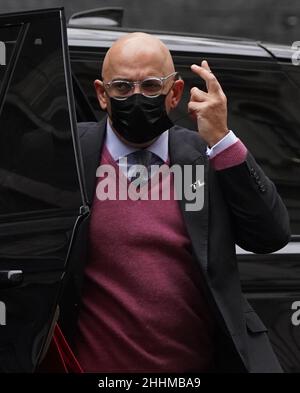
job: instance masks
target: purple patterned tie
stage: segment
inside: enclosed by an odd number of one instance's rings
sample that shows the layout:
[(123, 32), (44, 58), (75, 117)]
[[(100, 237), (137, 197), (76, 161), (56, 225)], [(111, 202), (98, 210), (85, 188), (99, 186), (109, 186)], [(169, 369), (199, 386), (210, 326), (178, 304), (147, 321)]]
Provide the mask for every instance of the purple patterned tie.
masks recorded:
[[(154, 169), (159, 169), (157, 168), (165, 162), (154, 153), (148, 150), (144, 149), (142, 150), (138, 150), (134, 152), (129, 154), (125, 157), (127, 160), (127, 167), (123, 165), (122, 161), (119, 159), (118, 163), (122, 168), (122, 169), (127, 175), (130, 181), (136, 180), (139, 176), (141, 183), (147, 182), (154, 173)], [(151, 170), (151, 168), (154, 164), (156, 167)], [(138, 169), (137, 165), (144, 166), (139, 168)]]

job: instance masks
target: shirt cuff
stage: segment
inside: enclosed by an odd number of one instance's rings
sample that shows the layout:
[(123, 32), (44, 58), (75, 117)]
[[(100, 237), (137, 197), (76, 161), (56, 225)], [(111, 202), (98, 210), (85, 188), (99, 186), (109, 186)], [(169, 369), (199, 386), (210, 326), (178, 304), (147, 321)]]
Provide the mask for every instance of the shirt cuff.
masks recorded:
[(209, 158), (210, 159), (214, 158), (217, 155), (238, 141), (238, 139), (231, 129), (222, 139), (210, 148), (208, 146), (206, 153)]
[(246, 160), (247, 154), (247, 149), (243, 143), (238, 139), (234, 144), (229, 146), (211, 159), (209, 160), (212, 166), (216, 171), (221, 170), (236, 166), (242, 164)]

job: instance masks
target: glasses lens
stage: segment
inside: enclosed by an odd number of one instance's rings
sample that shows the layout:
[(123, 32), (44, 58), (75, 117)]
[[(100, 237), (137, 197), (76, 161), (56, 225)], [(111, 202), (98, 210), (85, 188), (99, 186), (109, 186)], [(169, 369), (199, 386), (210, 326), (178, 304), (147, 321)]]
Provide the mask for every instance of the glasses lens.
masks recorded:
[(113, 81), (110, 86), (110, 95), (114, 97), (120, 97), (120, 98), (128, 96), (131, 93), (132, 87), (131, 83), (127, 81)]
[(144, 80), (141, 84), (141, 89), (143, 94), (147, 96), (152, 96), (160, 94), (161, 90), (162, 90), (163, 84), (161, 80), (156, 78), (151, 78)]

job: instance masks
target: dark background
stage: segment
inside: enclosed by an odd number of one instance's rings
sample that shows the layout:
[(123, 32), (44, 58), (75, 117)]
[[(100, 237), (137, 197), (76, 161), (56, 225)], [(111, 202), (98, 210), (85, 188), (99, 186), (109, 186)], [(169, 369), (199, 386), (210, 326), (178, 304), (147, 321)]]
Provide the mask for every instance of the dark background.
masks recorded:
[(277, 42), (290, 45), (295, 41), (300, 40), (300, 0), (184, 0), (53, 0), (0, 0), (0, 13), (39, 8), (48, 8), (60, 6), (65, 6), (67, 18), (74, 12), (100, 7), (121, 6), (125, 9), (124, 20), (124, 27), (144, 28), (154, 30), (166, 30), (214, 35), (226, 35), (252, 38), (256, 40)]

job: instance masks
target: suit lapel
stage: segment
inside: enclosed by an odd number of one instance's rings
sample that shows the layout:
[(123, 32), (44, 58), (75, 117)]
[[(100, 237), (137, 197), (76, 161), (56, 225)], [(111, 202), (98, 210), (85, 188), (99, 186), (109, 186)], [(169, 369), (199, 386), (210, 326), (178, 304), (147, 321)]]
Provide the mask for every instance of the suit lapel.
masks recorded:
[(186, 205), (190, 203), (185, 196), (190, 190), (183, 189), (192, 185), (182, 180), (182, 194), (183, 198), (179, 202), (184, 219), (193, 247), (194, 252), (201, 265), (203, 273), (207, 274), (208, 266), (207, 264), (208, 260), (207, 252), (208, 246), (208, 205), (209, 201), (208, 186), (208, 161), (206, 155), (206, 146), (196, 133), (188, 132), (177, 127), (173, 127), (169, 133), (169, 145), (170, 165), (178, 164), (182, 169), (183, 174), (183, 167), (187, 166), (188, 170), (192, 172), (192, 184), (197, 183), (196, 166), (203, 166), (204, 170), (204, 202), (202, 210), (187, 211)]
[(95, 190), (96, 182), (96, 171), (100, 163), (102, 151), (105, 142), (106, 126), (107, 117), (106, 117), (98, 123), (91, 123), (87, 126), (88, 125), (84, 124), (80, 127), (83, 129), (78, 131), (82, 134), (80, 136), (82, 152), (83, 156), (83, 161), (85, 177), (85, 184), (88, 201), (89, 205), (92, 205)]

